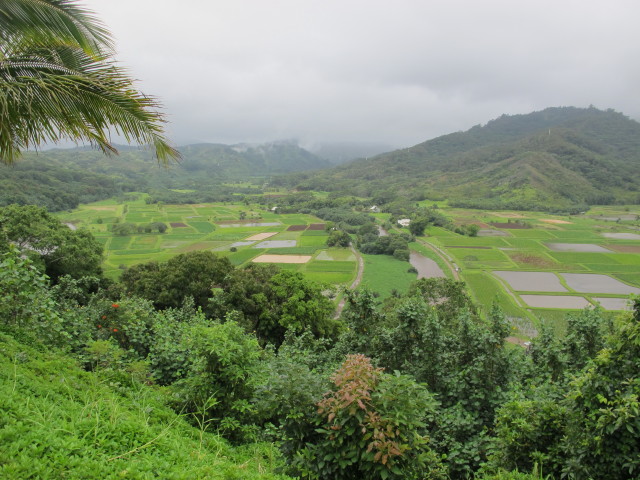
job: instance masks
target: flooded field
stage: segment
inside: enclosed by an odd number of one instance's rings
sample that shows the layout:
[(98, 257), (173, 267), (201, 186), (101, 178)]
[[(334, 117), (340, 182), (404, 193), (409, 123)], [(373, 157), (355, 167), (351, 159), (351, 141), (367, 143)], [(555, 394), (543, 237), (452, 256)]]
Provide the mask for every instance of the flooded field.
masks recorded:
[(231, 244), (230, 247), (238, 247), (247, 246), (251, 245), (255, 243), (255, 241), (240, 241)]
[(279, 233), (277, 232), (266, 232), (262, 233), (256, 234), (245, 239), (248, 241), (257, 241), (264, 240), (273, 236)]
[(283, 248), (296, 247), (297, 243), (297, 240), (272, 240), (270, 241), (263, 241), (254, 246), (253, 248), (259, 248), (263, 249), (270, 248)]
[(435, 261), (417, 252), (411, 251), (410, 254), (410, 263), (418, 272), (418, 279), (424, 278), (447, 277)]
[(602, 233), (602, 235), (606, 238), (625, 240), (640, 240), (640, 234), (628, 233)]
[(477, 235), (480, 237), (501, 237), (503, 236), (506, 237), (510, 235), (506, 232), (498, 230), (486, 229), (483, 229), (479, 230)]
[(312, 257), (309, 255), (260, 255), (252, 260), (252, 262), (259, 263), (286, 263), (301, 264), (306, 263), (310, 261)]
[(228, 223), (218, 222), (217, 225), (222, 228), (229, 228), (252, 227), (278, 226), (281, 225), (279, 222), (262, 222), (258, 223), (254, 222), (241, 223), (235, 222), (237, 223)]
[(625, 298), (594, 298), (594, 300), (600, 303), (601, 307), (607, 310), (625, 310), (629, 311), (632, 309), (629, 303), (629, 300)]
[(613, 253), (613, 251), (595, 244), (552, 243), (547, 243), (546, 246), (553, 251), (558, 252), (570, 252), (593, 253)]
[(530, 307), (541, 308), (579, 309), (583, 309), (587, 306), (591, 305), (585, 298), (577, 296), (562, 296), (540, 295), (521, 295), (521, 297)]
[(598, 274), (585, 274), (563, 273), (562, 275), (569, 287), (578, 292), (591, 293), (628, 294), (640, 294), (640, 288), (633, 287), (626, 284), (606, 275)]
[(513, 290), (518, 291), (562, 292), (568, 291), (560, 282), (558, 278), (554, 273), (546, 272), (530, 272), (508, 271), (493, 271), (492, 273), (498, 276), (507, 282)]

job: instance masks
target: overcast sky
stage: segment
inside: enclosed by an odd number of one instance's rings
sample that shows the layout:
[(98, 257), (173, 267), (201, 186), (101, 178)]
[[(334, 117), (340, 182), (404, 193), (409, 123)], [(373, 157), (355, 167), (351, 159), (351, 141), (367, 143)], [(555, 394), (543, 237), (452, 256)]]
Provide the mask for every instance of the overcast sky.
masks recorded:
[(297, 139), (304, 145), (328, 141), (380, 142), (398, 147), (409, 146), (507, 114), (527, 113), (553, 106), (612, 108), (640, 120), (640, 1), (632, 0), (267, 0), (86, 0), (81, 2), (96, 13), (116, 37), (118, 61), (128, 69), (142, 91), (160, 99), (170, 122), (167, 133), (176, 145), (199, 142), (231, 143)]

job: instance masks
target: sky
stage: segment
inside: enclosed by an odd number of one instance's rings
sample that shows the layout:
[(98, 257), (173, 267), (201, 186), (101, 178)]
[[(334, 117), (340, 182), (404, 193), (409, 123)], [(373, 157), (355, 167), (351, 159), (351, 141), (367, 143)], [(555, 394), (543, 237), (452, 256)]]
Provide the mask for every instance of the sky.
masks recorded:
[(640, 119), (640, 29), (640, 3), (636, 0), (177, 0), (81, 0), (81, 4), (96, 13), (116, 38), (116, 59), (137, 81), (137, 88), (161, 101), (168, 120), (167, 135), (176, 146), (197, 142), (232, 143), (295, 140), (311, 149), (322, 142), (364, 142), (406, 147), (452, 132), (465, 130), (505, 114), (524, 114), (553, 106), (612, 108), (636, 120)]

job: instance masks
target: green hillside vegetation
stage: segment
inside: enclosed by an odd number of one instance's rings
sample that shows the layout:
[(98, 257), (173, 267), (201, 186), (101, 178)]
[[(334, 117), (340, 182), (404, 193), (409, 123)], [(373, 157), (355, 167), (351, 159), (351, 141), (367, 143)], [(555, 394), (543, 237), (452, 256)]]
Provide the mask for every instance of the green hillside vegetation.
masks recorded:
[[(59, 149), (25, 153), (24, 158), (12, 165), (0, 165), (0, 206), (14, 203), (24, 205), (32, 204), (46, 207), (51, 211), (71, 209), (78, 205), (115, 196), (124, 192), (139, 191), (151, 193), (153, 202), (178, 203), (196, 203), (237, 199), (237, 194), (261, 194), (264, 182), (270, 175), (329, 167), (330, 163), (291, 143), (275, 142), (270, 144), (233, 146), (213, 144), (188, 145), (179, 149), (183, 160), (165, 167), (158, 164), (149, 151), (130, 147), (119, 147), (119, 156), (106, 156), (101, 152), (87, 148)], [(242, 186), (234, 182), (244, 181)]]
[(482, 126), (477, 126), (467, 131), (450, 134), (417, 145), (314, 174), (299, 174), (278, 181), (305, 189), (351, 192), (364, 197), (372, 197), (375, 203), (382, 204), (398, 195), (416, 199), (428, 198), (432, 199), (447, 198), (451, 206), (502, 209), (537, 210), (557, 212), (581, 212), (589, 204), (640, 203), (638, 186), (640, 179), (640, 124), (614, 111), (563, 107), (549, 109), (525, 115), (503, 116)]
[[(302, 278), (271, 266), (237, 270), (212, 254), (188, 254), (184, 264), (139, 268), (137, 282), (92, 287), (89, 277), (59, 279), (54, 287), (15, 247), (3, 242), (0, 263), (0, 287), (7, 300), (0, 305), (0, 381), (2, 417), (0, 424), (0, 472), (4, 478), (284, 478), (283, 473), (307, 479), (339, 478), (402, 479), (526, 479), (570, 476), (608, 479), (635, 478), (640, 467), (637, 451), (640, 429), (638, 394), (640, 306), (612, 321), (598, 310), (586, 310), (567, 317), (567, 334), (561, 339), (545, 328), (528, 352), (504, 342), (510, 327), (498, 307), (483, 315), (466, 293), (464, 284), (448, 280), (419, 280), (404, 294), (396, 294), (380, 305), (368, 289), (346, 293), (347, 306), (339, 320), (329, 320), (330, 309), (309, 323), (321, 297), (305, 302)], [(206, 277), (217, 285), (216, 274), (233, 281), (211, 291), (215, 312), (205, 313), (190, 300), (206, 290)], [(179, 308), (156, 305), (135, 295), (147, 296), (144, 286), (161, 290), (150, 295), (153, 300), (177, 292)], [(193, 278), (191, 262), (213, 267)], [(332, 321), (339, 329), (315, 329)]]

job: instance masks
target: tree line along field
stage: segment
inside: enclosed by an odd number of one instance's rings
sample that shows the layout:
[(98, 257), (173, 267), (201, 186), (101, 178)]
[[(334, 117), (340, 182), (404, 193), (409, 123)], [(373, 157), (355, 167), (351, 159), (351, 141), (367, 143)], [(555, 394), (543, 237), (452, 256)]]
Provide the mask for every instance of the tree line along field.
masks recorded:
[[(281, 268), (301, 272), (311, 279), (320, 283), (336, 285), (348, 285), (354, 280), (357, 270), (356, 258), (348, 248), (326, 247), (328, 235), (321, 220), (310, 215), (300, 214), (277, 214), (255, 205), (238, 204), (208, 204), (180, 205), (146, 204), (146, 194), (135, 194), (125, 201), (109, 200), (82, 205), (74, 211), (60, 214), (60, 220), (77, 228), (86, 228), (103, 244), (105, 255), (103, 267), (108, 277), (117, 278), (124, 269), (136, 264), (152, 261), (162, 262), (178, 254), (199, 250), (210, 250), (221, 256), (227, 257), (236, 266), (265, 259), (278, 264)], [(129, 224), (141, 228), (155, 222), (162, 222), (168, 227), (163, 234), (156, 231), (148, 233), (135, 231), (129, 234), (116, 234), (113, 230), (116, 225)], [(287, 263), (298, 260), (304, 263)]]
[(460, 274), (476, 301), (486, 306), (496, 300), (509, 317), (519, 318), (526, 325), (537, 325), (540, 320), (550, 320), (561, 334), (566, 326), (564, 318), (567, 312), (598, 304), (611, 313), (628, 309), (629, 294), (640, 293), (640, 207), (597, 207), (580, 215), (557, 216), (536, 212), (521, 212), (511, 211), (497, 212), (449, 208), (443, 205), (442, 209), (457, 225), (476, 224), (480, 229), (477, 237), (464, 236), (439, 227), (428, 227), (424, 240), (444, 250), (460, 269)]

